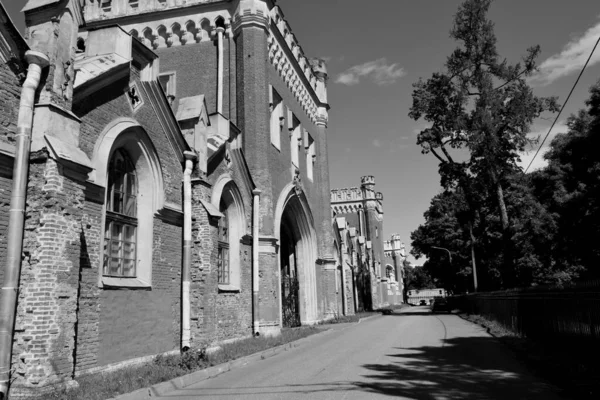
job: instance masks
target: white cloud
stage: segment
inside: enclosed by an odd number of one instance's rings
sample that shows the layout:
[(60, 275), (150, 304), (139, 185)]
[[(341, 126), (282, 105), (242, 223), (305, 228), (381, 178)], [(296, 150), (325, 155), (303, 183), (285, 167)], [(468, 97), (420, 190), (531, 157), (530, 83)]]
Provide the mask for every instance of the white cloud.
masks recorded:
[[(540, 71), (530, 78), (531, 84), (547, 85), (560, 78), (581, 70), (587, 59), (600, 34), (600, 21), (596, 25), (590, 28), (580, 36), (575, 38), (565, 45), (560, 53), (553, 55), (540, 64)], [(596, 50), (590, 61), (589, 66), (593, 65), (600, 62), (600, 48)]]
[[(549, 149), (550, 143), (555, 136), (560, 133), (564, 133), (568, 131), (565, 119), (556, 123), (545, 142), (539, 153), (529, 168), (528, 172), (530, 172), (546, 167), (548, 163), (543, 156)], [(539, 143), (532, 146), (520, 155), (521, 161), (517, 164), (524, 170), (525, 170), (535, 155), (538, 148), (545, 136), (548, 132), (549, 126), (542, 126), (538, 125), (533, 127), (532, 132), (528, 133), (528, 137), (533, 139), (539, 137)]]
[(374, 139), (372, 142), (373, 146), (376, 147), (382, 147), (382, 142), (378, 139)]
[(358, 84), (361, 78), (366, 77), (370, 78), (375, 83), (381, 86), (395, 83), (400, 78), (406, 75), (406, 73), (403, 68), (399, 67), (396, 63), (389, 65), (386, 58), (380, 58), (380, 59), (351, 67), (336, 78), (335, 82), (350, 86)]

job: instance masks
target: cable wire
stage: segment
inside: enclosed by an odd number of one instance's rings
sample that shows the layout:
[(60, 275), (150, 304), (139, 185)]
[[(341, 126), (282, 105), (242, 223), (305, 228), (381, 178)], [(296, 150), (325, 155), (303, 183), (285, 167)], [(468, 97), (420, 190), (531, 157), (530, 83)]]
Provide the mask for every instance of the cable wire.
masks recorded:
[(573, 92), (585, 70), (595, 51), (595, 50), (600, 42), (600, 36), (594, 46), (587, 60), (579, 74), (565, 101), (550, 128), (536, 152), (534, 156), (525, 170), (524, 173), (527, 173), (533, 162), (539, 153), (556, 123), (569, 100)]

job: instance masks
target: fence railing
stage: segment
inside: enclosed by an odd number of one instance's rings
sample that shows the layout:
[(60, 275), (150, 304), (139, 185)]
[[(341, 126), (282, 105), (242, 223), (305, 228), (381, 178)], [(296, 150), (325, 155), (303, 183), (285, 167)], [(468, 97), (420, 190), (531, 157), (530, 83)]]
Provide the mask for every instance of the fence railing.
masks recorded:
[(481, 293), (450, 297), (451, 303), (454, 307), (471, 314), (478, 314), (500, 323), (510, 330), (520, 335), (537, 340), (569, 340), (600, 341), (600, 282), (595, 281), (574, 285), (560, 289), (545, 287), (499, 292)]

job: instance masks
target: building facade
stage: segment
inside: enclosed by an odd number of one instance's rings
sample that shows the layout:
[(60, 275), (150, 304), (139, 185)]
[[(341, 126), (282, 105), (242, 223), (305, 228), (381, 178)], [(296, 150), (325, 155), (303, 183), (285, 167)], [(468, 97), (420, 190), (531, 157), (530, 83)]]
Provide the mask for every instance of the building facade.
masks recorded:
[[(31, 0), (24, 6), (27, 28), (24, 41), (3, 11), (1, 89), (4, 110), (0, 136), (1, 193), (0, 276), (4, 283), (0, 316), (0, 390), (20, 394), (40, 394), (55, 384), (65, 384), (78, 376), (143, 361), (151, 356), (241, 337), (276, 334), (282, 329), (332, 318), (338, 311), (336, 246), (332, 227), (327, 152), (327, 71), (323, 60), (307, 58), (274, 0)], [(10, 303), (17, 311), (10, 315)]]
[[(334, 231), (339, 232), (336, 236), (336, 243), (338, 262), (341, 266), (339, 274), (341, 282), (347, 282), (348, 288), (342, 292), (347, 293), (354, 292), (354, 307), (343, 306), (354, 310), (374, 309), (402, 303), (402, 296), (398, 294), (398, 281), (400, 277), (394, 256), (399, 262), (402, 257), (399, 243), (394, 242), (398, 249), (388, 249), (384, 246), (383, 227), (383, 194), (375, 191), (375, 180), (373, 176), (363, 176), (361, 180), (361, 187), (335, 189), (331, 190), (331, 204), (334, 216)], [(394, 271), (393, 277), (388, 277), (387, 265), (393, 265)]]
[(424, 302), (426, 306), (432, 304), (435, 297), (446, 297), (447, 293), (445, 289), (441, 288), (436, 288), (432, 289), (408, 290), (407, 293), (407, 300), (408, 304), (415, 305), (421, 305), (421, 302)]
[(388, 285), (386, 289), (388, 290), (388, 298), (392, 304), (399, 304), (404, 303), (405, 290), (404, 279), (404, 262), (406, 259), (406, 254), (404, 245), (399, 234), (393, 234), (389, 240), (384, 242), (385, 268), (385, 275)]

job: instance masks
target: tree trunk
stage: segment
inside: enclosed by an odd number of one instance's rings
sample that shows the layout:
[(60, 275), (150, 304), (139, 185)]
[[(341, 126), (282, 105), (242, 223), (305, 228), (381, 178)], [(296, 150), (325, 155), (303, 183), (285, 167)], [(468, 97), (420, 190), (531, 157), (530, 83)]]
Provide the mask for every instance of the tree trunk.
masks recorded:
[(517, 286), (516, 276), (516, 272), (514, 267), (512, 237), (510, 229), (509, 219), (506, 207), (502, 185), (494, 173), (493, 175), (494, 183), (496, 187), (496, 191), (501, 220), (502, 229), (504, 246), (504, 263), (505, 271), (502, 278), (505, 288), (511, 288)]
[(476, 266), (475, 245), (476, 240), (473, 231), (473, 225), (472, 221), (469, 221), (469, 232), (471, 239), (471, 247), (472, 268), (474, 287), (474, 292), (478, 292), (478, 285), (477, 270)]
[(503, 189), (501, 183), (495, 178), (496, 191), (500, 213), (503, 232), (507, 231), (509, 227), (509, 219), (504, 198)]

